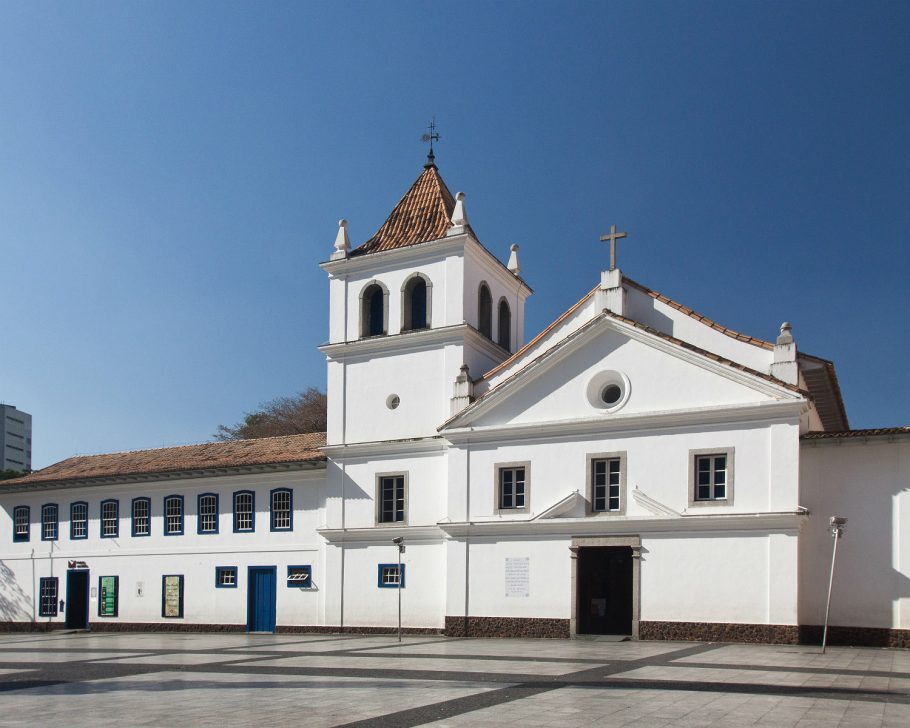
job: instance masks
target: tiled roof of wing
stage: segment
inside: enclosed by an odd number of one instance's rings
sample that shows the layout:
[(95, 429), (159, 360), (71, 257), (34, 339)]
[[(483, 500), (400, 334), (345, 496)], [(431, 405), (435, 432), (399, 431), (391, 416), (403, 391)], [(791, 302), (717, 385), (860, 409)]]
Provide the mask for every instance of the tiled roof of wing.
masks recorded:
[(302, 462), (314, 462), (326, 460), (321, 448), (325, 445), (325, 432), (243, 440), (238, 440), (94, 455), (72, 457), (22, 477), (0, 482), (0, 490), (24, 485), (60, 483), (125, 476), (148, 475), (236, 467)]
[(803, 434), (800, 439), (805, 440), (846, 439), (852, 439), (876, 437), (910, 436), (910, 426), (904, 426), (900, 427), (875, 428), (837, 431), (811, 432)]

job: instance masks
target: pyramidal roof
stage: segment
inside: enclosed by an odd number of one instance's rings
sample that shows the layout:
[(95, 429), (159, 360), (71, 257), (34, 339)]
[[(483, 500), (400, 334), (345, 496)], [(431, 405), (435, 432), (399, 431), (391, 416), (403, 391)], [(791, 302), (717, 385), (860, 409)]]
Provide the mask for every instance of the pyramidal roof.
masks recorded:
[(371, 238), (351, 252), (350, 257), (405, 247), (442, 238), (451, 225), (451, 219), (455, 206), (455, 199), (440, 176), (435, 164), (430, 163), (397, 204), (383, 224)]

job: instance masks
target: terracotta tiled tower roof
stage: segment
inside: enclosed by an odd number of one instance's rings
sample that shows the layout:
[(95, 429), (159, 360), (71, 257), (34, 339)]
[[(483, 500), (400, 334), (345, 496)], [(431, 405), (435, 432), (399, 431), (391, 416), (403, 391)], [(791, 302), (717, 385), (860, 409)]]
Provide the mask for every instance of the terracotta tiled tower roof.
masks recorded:
[(441, 238), (451, 225), (451, 219), (455, 206), (454, 199), (434, 164), (428, 164), (422, 173), (397, 204), (385, 222), (371, 238), (351, 252), (351, 256), (361, 255), (404, 247)]

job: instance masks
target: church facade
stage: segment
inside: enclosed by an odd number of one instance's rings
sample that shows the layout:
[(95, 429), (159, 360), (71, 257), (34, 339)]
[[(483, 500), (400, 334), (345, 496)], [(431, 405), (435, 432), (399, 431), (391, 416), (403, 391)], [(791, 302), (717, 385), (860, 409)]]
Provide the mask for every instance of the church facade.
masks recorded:
[(524, 334), (524, 304), (533, 291), (522, 277), (516, 245), (505, 264), (483, 245), (469, 223), (463, 194), (452, 196), (432, 159), (374, 236), (353, 249), (342, 220), (330, 259), (321, 264), (329, 279), (329, 339), (320, 348), (327, 360), (328, 424), (323, 433), (73, 458), (0, 485), (0, 624), (12, 629), (51, 628), (371, 632), (403, 629), (457, 636), (567, 637), (617, 633), (643, 639), (706, 639), (787, 642), (817, 640), (824, 613), (832, 545), (829, 516), (849, 519), (839, 550), (831, 611), (832, 641), (910, 647), (910, 428), (850, 430), (832, 362), (799, 351), (788, 323), (771, 342), (736, 333), (610, 267), (582, 299), (527, 343)]

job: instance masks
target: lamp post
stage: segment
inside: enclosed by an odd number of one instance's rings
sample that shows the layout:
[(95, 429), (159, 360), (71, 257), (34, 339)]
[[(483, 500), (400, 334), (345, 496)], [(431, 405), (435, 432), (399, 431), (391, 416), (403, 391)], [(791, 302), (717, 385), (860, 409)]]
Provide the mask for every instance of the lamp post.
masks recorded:
[(837, 545), (845, 530), (848, 518), (832, 516), (829, 521), (829, 528), (830, 534), (833, 540), (833, 547), (825, 616), (822, 645), (822, 654), (825, 654), (827, 637), (829, 615), (834, 573)]
[(398, 581), (397, 585), (398, 597), (398, 641), (401, 642), (402, 636), (402, 621), (401, 598), (401, 593), (403, 577), (402, 570), (402, 562), (401, 555), (404, 550), (404, 538), (399, 536), (393, 539), (392, 542), (397, 546), (398, 554)]

